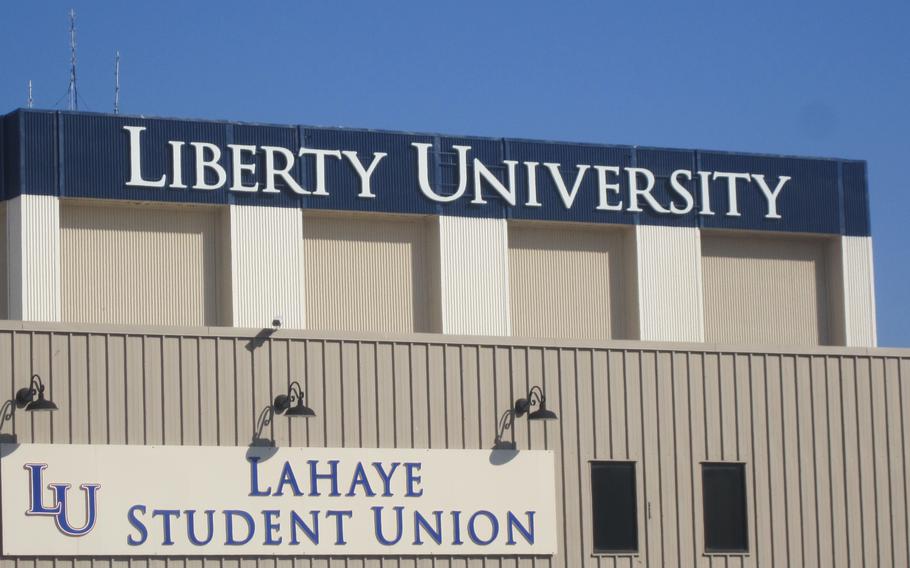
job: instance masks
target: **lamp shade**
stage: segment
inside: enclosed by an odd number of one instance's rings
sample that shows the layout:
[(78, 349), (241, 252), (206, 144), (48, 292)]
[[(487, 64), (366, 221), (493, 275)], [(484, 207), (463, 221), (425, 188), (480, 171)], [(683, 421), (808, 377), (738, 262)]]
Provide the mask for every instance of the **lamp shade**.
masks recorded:
[(32, 386), (21, 389), (17, 391), (15, 400), (17, 407), (30, 412), (35, 411), (53, 411), (58, 410), (57, 405), (50, 400), (45, 398), (43, 385), (40, 381), (35, 381), (33, 377)]
[(541, 407), (537, 410), (528, 414), (528, 420), (558, 420), (557, 414), (552, 411), (547, 409), (545, 406), (541, 405)]
[(38, 399), (26, 404), (25, 410), (30, 412), (35, 411), (54, 411), (58, 410), (57, 404), (45, 398), (43, 393), (39, 393)]
[(306, 418), (315, 417), (316, 413), (310, 408), (304, 405), (302, 399), (298, 399), (298, 403), (294, 406), (289, 408), (284, 415), (287, 416), (298, 416)]

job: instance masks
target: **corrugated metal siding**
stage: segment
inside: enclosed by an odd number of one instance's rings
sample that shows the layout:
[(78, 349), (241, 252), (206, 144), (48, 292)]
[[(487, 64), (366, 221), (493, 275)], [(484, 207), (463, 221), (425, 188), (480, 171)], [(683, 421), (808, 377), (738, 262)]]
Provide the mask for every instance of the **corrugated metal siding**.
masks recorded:
[(626, 241), (631, 238), (627, 231), (594, 227), (547, 224), (526, 224), (512, 223), (508, 230), (511, 327), (513, 336), (529, 337), (604, 339), (627, 337), (630, 319), (634, 317), (625, 301), (627, 282), (625, 267), (635, 259), (626, 254)]
[[(647, 224), (855, 235), (868, 235), (868, 194), (864, 162), (620, 146), (469, 137), (297, 126), (282, 126), (137, 117), (78, 112), (20, 110), (7, 116), (7, 134), (13, 131), (12, 144), (4, 144), (5, 163), (16, 163), (14, 185), (5, 190), (13, 196), (19, 192), (93, 198), (277, 206), (356, 211), (465, 216), (624, 224)], [(766, 203), (754, 183), (743, 183), (739, 195), (742, 217), (701, 216), (694, 210), (683, 216), (666, 216), (647, 211), (636, 214), (597, 210), (598, 181), (594, 169), (587, 170), (574, 208), (566, 210), (545, 167), (537, 167), (539, 207), (504, 207), (494, 201), (486, 206), (470, 205), (470, 196), (451, 204), (439, 204), (425, 197), (417, 187), (415, 142), (435, 144), (429, 156), (431, 184), (441, 193), (450, 193), (455, 184), (451, 143), (465, 143), (501, 176), (501, 159), (558, 163), (570, 187), (578, 164), (653, 167), (658, 177), (654, 195), (668, 200), (667, 176), (673, 168), (730, 171), (764, 174), (772, 184), (780, 174), (792, 177), (779, 199), (783, 219), (765, 219)], [(227, 143), (277, 144), (295, 147), (354, 150), (368, 164), (374, 150), (388, 153), (373, 179), (378, 199), (358, 199), (359, 179), (346, 160), (326, 159), (326, 171), (331, 186), (329, 196), (301, 198), (292, 192), (236, 194), (226, 190), (210, 191), (125, 187), (128, 176), (128, 137), (123, 125), (144, 126), (142, 157), (146, 180), (170, 174), (169, 140), (202, 141), (217, 143), (225, 154), (221, 163), (230, 172), (231, 159)], [(725, 210), (727, 198), (724, 180), (712, 181), (712, 203), (716, 212)], [(311, 184), (315, 170), (314, 159), (308, 158), (294, 170), (305, 187)], [(183, 147), (184, 181), (191, 183), (195, 158), (191, 148)], [(529, 190), (523, 165), (518, 180), (519, 203), (526, 203)], [(618, 181), (626, 195), (628, 182), (624, 174)]]
[(845, 161), (842, 165), (842, 178), (845, 220), (844, 234), (850, 236), (869, 236), (871, 232), (871, 226), (868, 196), (868, 188), (866, 163), (862, 161)]
[[(320, 128), (300, 127), (303, 134), (303, 145), (309, 148), (346, 150), (356, 151), (359, 159), (365, 168), (372, 162), (374, 151), (388, 154), (380, 163), (371, 178), (371, 188), (377, 197), (373, 199), (361, 199), (356, 196), (361, 191), (360, 177), (346, 160), (325, 159), (325, 174), (327, 180), (331, 180), (330, 196), (311, 196), (304, 199), (305, 208), (347, 211), (364, 211), (429, 214), (437, 211), (436, 204), (423, 196), (417, 185), (417, 154), (410, 142), (434, 143), (432, 136), (335, 128)], [(302, 164), (298, 161), (306, 188), (312, 190), (315, 176), (315, 164), (313, 158), (306, 158)], [(436, 154), (430, 153), (429, 173), (430, 184), (436, 184), (434, 164)]]
[[(228, 202), (227, 190), (212, 191), (181, 189), (126, 187), (125, 183), (130, 179), (129, 136), (123, 129), (124, 125), (146, 126), (147, 130), (141, 133), (141, 158), (144, 180), (158, 180), (165, 174), (170, 184), (173, 169), (169, 140), (186, 141), (181, 153), (184, 184), (190, 186), (195, 183), (195, 153), (188, 142), (209, 142), (219, 146), (223, 154), (221, 163), (229, 174), (231, 157), (228, 147), (228, 129), (224, 124), (202, 121), (193, 122), (165, 119), (137, 119), (119, 115), (107, 116), (88, 113), (58, 113), (62, 131), (62, 154), (67, 170), (64, 174), (59, 195), (63, 197), (91, 198), (216, 204)], [(216, 181), (214, 175), (210, 170), (206, 175), (209, 183)], [(266, 201), (270, 202), (268, 194), (258, 194)]]
[[(21, 192), (36, 195), (58, 195), (59, 172), (57, 159), (58, 153), (56, 134), (57, 124), (57, 114), (47, 111), (29, 111), (20, 115), (19, 129), (21, 152)], [(79, 144), (84, 148), (92, 146), (84, 143)]]
[(232, 302), (233, 326), (269, 328), (274, 317), (279, 316), (283, 319), (283, 327), (305, 329), (303, 236), (301, 212), (288, 208), (271, 209), (262, 207), (231, 205), (230, 210), (231, 235), (230, 240), (232, 272), (229, 276), (233, 289)]
[(877, 345), (872, 244), (870, 237), (841, 237), (843, 261), (843, 269), (842, 279), (844, 290), (846, 322), (846, 346), (873, 346)]
[(705, 339), (710, 342), (774, 345), (822, 345), (830, 342), (829, 293), (826, 240), (817, 238), (774, 238), (754, 236), (713, 235), (702, 233), (702, 248), (705, 318)]
[[(537, 192), (540, 207), (523, 207), (509, 208), (509, 218), (539, 220), (568, 220), (581, 222), (630, 224), (634, 221), (634, 215), (620, 212), (597, 210), (599, 192), (596, 173), (592, 167), (585, 174), (572, 208), (566, 210), (550, 173), (542, 164), (547, 162), (560, 164), (559, 170), (568, 190), (572, 188), (577, 175), (577, 164), (625, 166), (631, 165), (632, 147), (555, 143), (521, 140), (504, 140), (505, 150), (510, 159), (522, 162), (537, 162), (541, 164), (536, 170)], [(526, 175), (519, 175), (520, 197), (527, 199), (528, 191)], [(627, 182), (625, 176), (620, 176), (617, 182), (621, 185), (623, 195), (627, 194)], [(520, 164), (522, 170), (526, 167)]]
[(711, 180), (711, 208), (716, 214), (712, 216), (699, 216), (699, 225), (705, 228), (754, 229), (765, 227), (780, 231), (841, 234), (843, 205), (838, 188), (840, 183), (838, 162), (833, 160), (805, 160), (785, 157), (741, 155), (715, 152), (699, 152), (699, 169), (706, 171), (763, 173), (772, 189), (780, 176), (791, 176), (790, 180), (781, 192), (777, 200), (780, 219), (766, 219), (767, 202), (761, 191), (752, 183), (747, 191), (745, 182), (738, 182), (737, 200), (740, 216), (727, 216), (729, 202), (726, 178)]
[(62, 321), (108, 323), (127, 323), (143, 322), (149, 325), (184, 325), (201, 326), (218, 324), (218, 244), (216, 240), (219, 216), (213, 208), (144, 207), (140, 208), (64, 203), (61, 208)]
[(671, 341), (704, 341), (704, 314), (702, 290), (701, 257), (701, 239), (698, 229), (688, 228), (640, 225), (636, 227), (637, 255), (637, 280), (639, 288), (639, 312), (640, 338), (644, 340)]
[(7, 202), (6, 244), (7, 248), (8, 284), (7, 297), (9, 318), (33, 321), (59, 321), (61, 312), (60, 299), (60, 270), (59, 201), (55, 196), (23, 194)]
[(430, 331), (433, 310), (438, 308), (429, 305), (432, 294), (429, 289), (431, 265), (427, 243), (432, 224), (425, 218), (354, 216), (323, 214), (303, 214), (305, 291), (307, 327), (313, 329), (390, 332), (413, 332)]
[(441, 274), (442, 332), (451, 334), (486, 335), (504, 336), (510, 334), (508, 229), (506, 221), (501, 219), (474, 219), (451, 217), (438, 217)]
[[(695, 350), (631, 343), (610, 348), (494, 342), (448, 343), (442, 337), (366, 340), (350, 334), (327, 338), (302, 334), (275, 336), (253, 349), (249, 338), (227, 329), (197, 336), (97, 329), (76, 331), (59, 326), (22, 332), (0, 327), (0, 390), (11, 395), (34, 373), (40, 373), (60, 411), (50, 414), (15, 413), (6, 430), (23, 442), (201, 445), (247, 445), (259, 412), (292, 380), (300, 380), (318, 417), (305, 422), (277, 418), (264, 432), (282, 446), (347, 447), (490, 448), (499, 414), (532, 385), (541, 385), (561, 420), (537, 425), (519, 419), (513, 432), (519, 448), (554, 450), (556, 455), (560, 553), (552, 558), (517, 558), (181, 559), (3, 559), (0, 568), (162, 567), (391, 566), (616, 566), (651, 565), (725, 567), (772, 566), (908, 566), (908, 491), (910, 420), (910, 352), (891, 350), (865, 353), (832, 349), (795, 353)], [(589, 460), (635, 460), (638, 478), (640, 554), (632, 556), (592, 556)], [(746, 462), (750, 554), (704, 556), (699, 461)]]
[(21, 118), (18, 113), (11, 113), (3, 118), (2, 145), (4, 167), (2, 184), (4, 189), (3, 198), (10, 199), (18, 195), (21, 191), (22, 177), (22, 157), (20, 144), (19, 125)]
[(831, 345), (847, 345), (846, 298), (846, 289), (844, 285), (844, 274), (845, 261), (840, 238), (831, 238), (827, 244), (828, 276), (829, 287), (828, 292), (829, 324), (829, 337)]

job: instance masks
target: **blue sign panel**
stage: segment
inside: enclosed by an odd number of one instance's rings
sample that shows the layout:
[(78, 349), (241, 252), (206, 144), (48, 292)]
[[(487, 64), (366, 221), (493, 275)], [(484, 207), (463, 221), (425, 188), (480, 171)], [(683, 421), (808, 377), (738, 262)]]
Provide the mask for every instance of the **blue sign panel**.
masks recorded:
[(88, 113), (18, 110), (2, 118), (0, 133), (0, 176), (4, 198), (33, 194), (86, 198), (289, 207), (308, 209), (440, 215), (614, 224), (633, 224), (854, 235), (870, 234), (866, 162), (858, 161), (473, 137), (460, 137), (365, 130), (164, 119)]

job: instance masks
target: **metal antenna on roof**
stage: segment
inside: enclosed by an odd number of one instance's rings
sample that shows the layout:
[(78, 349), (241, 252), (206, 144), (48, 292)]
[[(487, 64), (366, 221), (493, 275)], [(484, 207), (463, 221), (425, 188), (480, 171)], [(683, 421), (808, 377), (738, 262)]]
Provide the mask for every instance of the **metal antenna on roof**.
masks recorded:
[(119, 114), (120, 86), (120, 55), (119, 50), (116, 51), (115, 64), (115, 85), (114, 106), (113, 110), (114, 114)]
[(32, 84), (32, 83), (31, 79), (28, 82), (28, 92), (27, 107), (29, 108), (33, 108)]
[(76, 41), (75, 18), (75, 9), (69, 10), (70, 24), (71, 61), (71, 73), (68, 91), (69, 101), (69, 110), (78, 110), (78, 100), (76, 74)]

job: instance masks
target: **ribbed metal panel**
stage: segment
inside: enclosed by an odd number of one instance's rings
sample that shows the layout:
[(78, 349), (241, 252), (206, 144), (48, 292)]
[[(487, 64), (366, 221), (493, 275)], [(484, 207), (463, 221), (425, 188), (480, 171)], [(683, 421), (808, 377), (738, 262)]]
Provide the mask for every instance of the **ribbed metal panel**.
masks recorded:
[(747, 237), (703, 233), (701, 242), (705, 317), (705, 339), (710, 342), (719, 342), (768, 345), (824, 345), (830, 342), (828, 249), (826, 240), (818, 238)]
[(19, 123), (21, 119), (19, 113), (11, 113), (3, 117), (2, 139), (3, 165), (3, 181), (4, 191), (2, 195), (4, 199), (11, 199), (19, 195), (21, 188), (21, 177), (22, 173), (21, 162), (21, 152), (19, 142)]
[[(490, 341), (452, 343), (438, 337), (371, 340), (347, 334), (331, 337), (279, 334), (256, 347), (250, 337), (223, 329), (196, 336), (98, 328), (72, 331), (63, 326), (18, 331), (3, 325), (0, 329), (0, 390), (11, 395), (34, 373), (40, 373), (60, 411), (50, 414), (15, 413), (5, 432), (17, 434), (19, 442), (116, 444), (245, 445), (251, 440), (258, 413), (293, 380), (300, 380), (318, 416), (308, 421), (277, 419), (263, 431), (281, 446), (443, 448), (490, 448), (499, 415), (532, 385), (541, 385), (560, 420), (539, 425), (519, 420), (513, 432), (519, 449), (552, 449), (556, 455), (560, 553), (552, 558), (406, 558), (292, 559), (295, 566), (659, 566), (906, 566), (908, 562), (908, 455), (905, 450), (910, 434), (910, 352), (896, 350), (860, 352), (831, 349), (800, 352), (722, 351), (629, 343), (610, 347)], [(636, 462), (640, 553), (636, 555), (592, 556), (589, 461), (613, 459)], [(700, 461), (746, 462), (750, 553), (743, 555), (703, 555)], [(126, 559), (6, 558), (1, 568), (164, 567), (272, 568), (291, 564), (291, 559)]]
[[(230, 125), (229, 132), (231, 143), (241, 145), (282, 147), (295, 152), (301, 145), (299, 139), (299, 128), (292, 126), (265, 126), (242, 124)], [(230, 203), (241, 205), (267, 205), (298, 208), (302, 206), (302, 197), (290, 190), (281, 179), (275, 181), (280, 193), (244, 192), (230, 192), (226, 200)], [(257, 182), (261, 188), (266, 184), (265, 163), (265, 154), (260, 148), (254, 158), (245, 153), (243, 163), (255, 164), (256, 168), (254, 174), (245, 171), (242, 176), (244, 185), (251, 186)], [(298, 161), (291, 173), (300, 180), (300, 169)]]
[(5, 163), (11, 158), (7, 156), (8, 152), (6, 148), (7, 143), (7, 124), (13, 119), (11, 114), (10, 116), (0, 116), (0, 199), (8, 199), (6, 195), (6, 188), (7, 182), (6, 178), (12, 165), (8, 167)]
[(514, 222), (508, 227), (511, 329), (514, 336), (525, 337), (604, 339), (629, 337), (629, 321), (635, 314), (629, 312), (626, 296), (628, 286), (626, 266), (636, 260), (627, 255), (627, 241), (632, 237), (626, 231), (596, 227), (577, 226), (570, 229), (565, 225), (547, 224), (529, 224)]
[(438, 217), (440, 267), (441, 271), (440, 284), (442, 319), (441, 332), (456, 335), (487, 335), (504, 336), (510, 334), (509, 297), (509, 271), (508, 232), (506, 220), (500, 219), (473, 219), (450, 217)]
[(772, 190), (781, 175), (792, 177), (781, 191), (777, 200), (779, 219), (766, 219), (767, 201), (756, 185), (738, 181), (737, 197), (739, 217), (727, 216), (729, 205), (727, 179), (717, 179), (711, 182), (711, 208), (716, 215), (700, 217), (701, 226), (707, 228), (756, 229), (768, 228), (780, 231), (841, 234), (840, 221), (842, 206), (838, 190), (838, 162), (831, 160), (813, 160), (782, 157), (741, 155), (724, 153), (699, 152), (701, 171), (744, 172), (763, 174)]
[(844, 291), (845, 331), (846, 346), (873, 346), (877, 345), (872, 245), (870, 237), (841, 237), (843, 268), (842, 278)]
[(8, 289), (9, 269), (8, 258), (7, 217), (7, 210), (8, 202), (0, 203), (0, 318), (9, 319)]
[(19, 123), (21, 151), (21, 192), (36, 195), (58, 195), (58, 151), (55, 134), (57, 122), (55, 113), (46, 111), (31, 111), (20, 115)]
[(132, 208), (108, 205), (64, 203), (61, 207), (60, 226), (62, 281), (62, 321), (105, 323), (122, 323), (145, 322), (149, 325), (216, 325), (219, 321), (217, 310), (219, 303), (217, 221), (217, 211), (209, 208)]
[[(441, 180), (437, 189), (440, 194), (447, 195), (454, 194), (459, 184), (459, 167), (455, 145), (467, 146), (471, 148), (467, 155), (467, 176), (464, 197), (451, 203), (439, 204), (436, 210), (442, 215), (482, 218), (505, 218), (510, 205), (484, 181), (481, 182), (481, 196), (486, 203), (482, 204), (471, 203), (475, 198), (475, 177), (474, 158), (479, 159), (499, 181), (508, 187), (508, 180), (506, 168), (502, 163), (505, 158), (503, 140), (486, 138), (450, 137), (438, 137), (436, 159)], [(525, 174), (519, 166), (516, 169), (516, 202), (520, 204), (524, 199), (520, 191), (520, 181)]]
[[(304, 199), (304, 208), (397, 213), (436, 213), (458, 216), (627, 224), (646, 224), (854, 235), (868, 235), (868, 194), (864, 162), (620, 146), (433, 135), (360, 130), (150, 118), (84, 113), (19, 110), (7, 116), (5, 147), (4, 164), (16, 164), (12, 189), (7, 182), (6, 193), (56, 194), (73, 197), (297, 207), (302, 201), (290, 191), (274, 194), (232, 192), (228, 189), (204, 190), (127, 187), (129, 139), (123, 125), (143, 126), (142, 168), (145, 179), (157, 179), (171, 171), (170, 139), (187, 143), (182, 152), (184, 183), (193, 184), (195, 156), (188, 142), (215, 142), (223, 151), (221, 164), (231, 175), (231, 156), (226, 144), (279, 145), (294, 151), (301, 145), (309, 148), (356, 151), (362, 162), (369, 163), (374, 152), (388, 153), (372, 177), (377, 199), (359, 199), (359, 176), (345, 159), (326, 158), (325, 167), (329, 195)], [(697, 210), (684, 215), (656, 214), (643, 204), (641, 213), (598, 211), (598, 179), (594, 168), (587, 171), (573, 207), (568, 210), (559, 198), (549, 172), (539, 165), (536, 176), (541, 207), (526, 206), (528, 195), (527, 171), (522, 163), (518, 168), (519, 205), (505, 208), (495, 201), (483, 206), (470, 203), (470, 195), (453, 204), (438, 204), (418, 191), (416, 142), (434, 144), (428, 159), (430, 183), (442, 195), (456, 186), (453, 142), (472, 146), (472, 156), (481, 157), (487, 166), (501, 171), (503, 158), (521, 162), (558, 163), (566, 184), (571, 188), (579, 164), (653, 168), (658, 178), (652, 195), (666, 205), (672, 197), (666, 176), (676, 168), (761, 174), (773, 185), (779, 175), (792, 176), (779, 198), (781, 219), (766, 219), (767, 202), (754, 182), (740, 182), (740, 217), (725, 216), (728, 201), (725, 180), (711, 182), (712, 216), (700, 216)], [(294, 171), (305, 188), (315, 176), (315, 159), (306, 156)], [(628, 177), (620, 174), (621, 195), (627, 195)], [(261, 151), (256, 164), (263, 166)]]
[[(427, 214), (436, 212), (436, 204), (423, 196), (417, 186), (417, 150), (409, 145), (413, 142), (433, 143), (433, 137), (424, 135), (410, 135), (402, 133), (308, 127), (304, 129), (304, 145), (309, 148), (347, 150), (355, 151), (365, 169), (372, 162), (374, 151), (387, 153), (371, 177), (371, 187), (376, 195), (375, 199), (362, 199), (357, 197), (361, 189), (360, 177), (346, 159), (340, 160), (329, 158), (325, 160), (326, 179), (331, 181), (330, 196), (314, 196), (305, 198), (305, 207), (309, 209), (325, 209), (343, 211), (369, 211), (399, 213), (422, 213)], [(312, 189), (312, 181), (315, 176), (315, 164), (313, 158), (308, 157), (302, 167), (303, 179), (307, 180), (307, 189)], [(435, 158), (431, 152), (429, 172), (430, 184), (436, 184), (434, 163)]]
[[(693, 197), (694, 205), (693, 212), (697, 213), (699, 205), (698, 179), (696, 174), (697, 168), (694, 152), (690, 151), (657, 149), (645, 149), (635, 148), (635, 154), (636, 166), (651, 170), (655, 176), (655, 187), (651, 193), (658, 202), (668, 208), (672, 202), (679, 208), (685, 207), (685, 201), (672, 190), (670, 185), (671, 175), (674, 171), (681, 169), (692, 172), (692, 180), (686, 181), (685, 177), (679, 178), (680, 183), (688, 190)], [(697, 214), (682, 216), (661, 214), (654, 211), (643, 201), (640, 206), (643, 210), (638, 216), (639, 224), (646, 225), (696, 227), (698, 223)]]
[(637, 273), (640, 338), (644, 340), (669, 341), (704, 341), (704, 312), (702, 291), (701, 242), (699, 231), (693, 228), (640, 225), (636, 227)]
[(250, 206), (232, 205), (230, 209), (230, 226), (231, 270), (228, 276), (231, 280), (233, 325), (240, 327), (271, 327), (273, 318), (281, 317), (283, 327), (306, 329), (304, 302), (304, 271), (302, 213), (295, 209), (272, 209)]
[[(628, 147), (573, 144), (557, 144), (519, 140), (505, 140), (506, 152), (510, 159), (522, 162), (539, 162), (536, 172), (538, 200), (543, 206), (510, 208), (509, 213), (512, 218), (519, 219), (551, 220), (570, 219), (574, 221), (629, 224), (634, 221), (634, 216), (624, 212), (597, 211), (598, 197), (598, 186), (596, 172), (591, 168), (585, 173), (571, 210), (571, 214), (567, 212), (550, 173), (542, 164), (547, 163), (558, 163), (560, 172), (568, 190), (572, 188), (578, 172), (576, 165), (608, 165), (625, 167), (631, 165), (632, 148)], [(524, 175), (519, 177), (521, 195), (527, 196), (528, 190)], [(627, 183), (620, 177), (621, 194), (627, 193)]]
[[(187, 142), (182, 149), (183, 183), (191, 187), (195, 180), (195, 155), (188, 142), (206, 142), (217, 144), (223, 151), (222, 164), (229, 174), (231, 163), (227, 146), (229, 142), (227, 125), (210, 122), (196, 122), (162, 119), (142, 119), (81, 113), (60, 113), (59, 118), (62, 124), (63, 160), (66, 168), (60, 196), (73, 197), (199, 203), (227, 203), (227, 189), (208, 190), (128, 187), (124, 184), (130, 179), (129, 137), (123, 126), (128, 125), (148, 127), (141, 135), (143, 179), (157, 180), (166, 174), (169, 184), (172, 179), (172, 164), (169, 140)], [(207, 172), (207, 183), (216, 182), (213, 172)]]
[(844, 162), (842, 168), (844, 200), (843, 209), (845, 213), (845, 229), (844, 234), (848, 236), (867, 236), (871, 234), (871, 226), (867, 187), (866, 162)]
[(8, 280), (7, 306), (9, 318), (31, 321), (60, 321), (60, 242), (58, 228), (60, 223), (59, 210), (59, 201), (55, 196), (23, 194), (7, 202), (7, 221), (6, 225)]
[(314, 213), (303, 215), (305, 291), (307, 328), (312, 329), (397, 332), (429, 331), (435, 306), (430, 306), (430, 253), (426, 246), (431, 225), (424, 218), (382, 218), (362, 216), (350, 216)]

